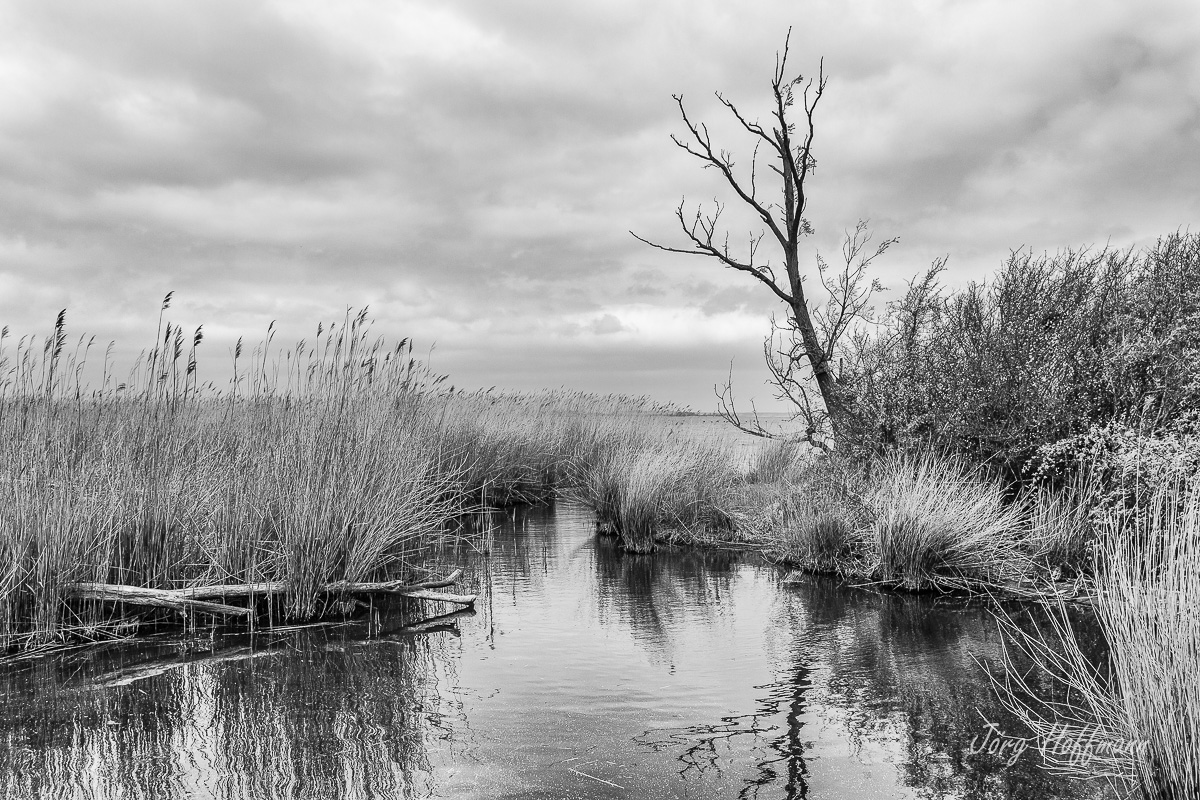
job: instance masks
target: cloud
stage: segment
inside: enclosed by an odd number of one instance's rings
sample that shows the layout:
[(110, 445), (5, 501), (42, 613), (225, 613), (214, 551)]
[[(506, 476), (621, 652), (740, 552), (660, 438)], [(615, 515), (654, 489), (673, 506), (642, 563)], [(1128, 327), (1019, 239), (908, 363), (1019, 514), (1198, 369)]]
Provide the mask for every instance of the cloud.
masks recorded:
[[(127, 355), (140, 349), (165, 291), (177, 290), (174, 312), (187, 326), (205, 322), (215, 354), (274, 320), (298, 337), (352, 305), (371, 305), (383, 330), (438, 344), (435, 357), (460, 385), (491, 384), (508, 374), (522, 387), (572, 381), (710, 406), (708, 389), (734, 359), (755, 388), (764, 373), (755, 364), (774, 300), (746, 279), (705, 261), (649, 250), (626, 232), (678, 243), (674, 207), (686, 195), (689, 208), (723, 194), (722, 182), (672, 145), (668, 134), (683, 132), (670, 96), (676, 91), (746, 167), (751, 147), (711, 94), (720, 89), (750, 116), (766, 118), (773, 55), (792, 24), (792, 65), (812, 75), (822, 54), (831, 83), (819, 111), (810, 214), (817, 231), (804, 255), (836, 254), (843, 231), (869, 216), (878, 235), (902, 237), (879, 267), (885, 284), (896, 287), (938, 255), (950, 253), (952, 283), (982, 277), (1014, 246), (1048, 249), (1091, 243), (1139, 243), (1195, 221), (1200, 205), (1200, 9), (1191, 2), (854, 2), (764, 3), (738, 9), (710, 0), (461, 3), (291, 0), (265, 3), (23, 0), (0, 8), (0, 318), (17, 331), (44, 330), (64, 305), (72, 324), (118, 340)], [(757, 223), (730, 207), (731, 242), (741, 242)]]

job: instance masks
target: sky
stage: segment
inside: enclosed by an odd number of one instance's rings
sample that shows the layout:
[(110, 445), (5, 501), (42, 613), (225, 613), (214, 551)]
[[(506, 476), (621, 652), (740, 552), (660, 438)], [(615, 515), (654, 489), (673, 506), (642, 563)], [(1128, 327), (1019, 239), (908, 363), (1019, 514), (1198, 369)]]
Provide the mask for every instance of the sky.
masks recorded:
[[(14, 336), (48, 333), (64, 307), (69, 335), (94, 334), (124, 364), (152, 345), (162, 297), (175, 292), (168, 318), (189, 330), (202, 323), (201, 374), (215, 380), (227, 374), (234, 340), (259, 341), (274, 320), (280, 342), (311, 338), (317, 326), (369, 305), (376, 334), (412, 338), (433, 368), (464, 388), (557, 388), (645, 395), (704, 411), (715, 408), (714, 386), (732, 373), (739, 398), (775, 411), (760, 350), (777, 302), (749, 277), (703, 259), (652, 250), (628, 233), (680, 246), (674, 207), (731, 199), (718, 177), (672, 145), (669, 135), (686, 133), (671, 95), (677, 93), (744, 169), (754, 146), (713, 97), (719, 90), (751, 118), (768, 119), (771, 72), (789, 27), (794, 71), (813, 76), (822, 60), (829, 84), (817, 112), (805, 263), (837, 257), (844, 232), (866, 218), (877, 239), (900, 237), (873, 272), (892, 294), (939, 256), (950, 257), (942, 282), (951, 288), (985, 278), (1015, 249), (1142, 245), (1200, 222), (1200, 4), (1192, 0), (768, 1), (739, 5), (701, 0), (481, 0), (379, 1), (5, 0), (0, 6), (0, 320)], [(757, 227), (730, 210), (731, 242), (741, 242)]]

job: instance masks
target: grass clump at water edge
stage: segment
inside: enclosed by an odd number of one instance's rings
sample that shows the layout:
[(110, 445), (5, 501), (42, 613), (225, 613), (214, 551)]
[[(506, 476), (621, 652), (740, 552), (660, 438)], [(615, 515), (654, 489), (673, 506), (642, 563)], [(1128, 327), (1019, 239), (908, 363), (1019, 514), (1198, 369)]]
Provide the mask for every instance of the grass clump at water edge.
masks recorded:
[(992, 590), (1018, 583), (1028, 574), (1030, 561), (1026, 552), (1029, 524), (1026, 502), (1010, 502), (1001, 486), (957, 461), (930, 453), (892, 455), (862, 463), (832, 454), (811, 454), (796, 459), (778, 455), (774, 446), (749, 474), (775, 477), (772, 483), (747, 482), (734, 515), (740, 527), (753, 539), (766, 544), (780, 562), (812, 571), (831, 572), (911, 590)]
[(589, 458), (577, 461), (573, 495), (595, 512), (601, 529), (619, 535), (623, 548), (632, 552), (650, 552), (660, 537), (676, 541), (705, 541), (732, 530), (733, 524), (726, 508), (738, 477), (730, 451), (719, 442), (696, 440), (643, 428), (613, 428)]
[(876, 579), (909, 589), (1002, 586), (1021, 580), (1027, 570), (1022, 545), (1027, 525), (1022, 505), (1007, 501), (999, 484), (976, 475), (960, 462), (927, 454), (893, 456), (877, 463), (866, 498), (872, 521), (865, 533), (873, 562), (868, 570)]

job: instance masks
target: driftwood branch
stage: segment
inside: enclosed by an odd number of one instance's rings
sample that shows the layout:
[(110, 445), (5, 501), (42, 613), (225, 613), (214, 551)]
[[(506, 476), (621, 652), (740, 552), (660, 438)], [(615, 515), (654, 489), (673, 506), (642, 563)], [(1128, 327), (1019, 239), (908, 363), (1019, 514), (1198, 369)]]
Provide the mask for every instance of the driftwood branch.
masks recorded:
[[(411, 584), (406, 584), (400, 581), (382, 582), (352, 582), (340, 581), (327, 584), (320, 589), (318, 593), (375, 594), (404, 594), (453, 585), (463, 575), (460, 568), (443, 579)], [(174, 590), (168, 590), (181, 597), (192, 599), (202, 599), (273, 595), (287, 593), (289, 584), (282, 582), (260, 582), (260, 583), (229, 585), (217, 585)]]
[[(64, 588), (67, 597), (167, 608), (226, 616), (252, 617), (254, 609), (210, 601), (214, 598), (256, 597), (282, 594), (288, 591), (288, 584), (281, 582), (267, 582), (233, 585), (219, 585), (181, 589), (157, 589), (125, 585), (88, 582), (67, 584)], [(391, 594), (431, 601), (445, 602), (470, 607), (476, 602), (476, 595), (443, 594), (429, 590), (453, 585), (461, 576), (462, 570), (456, 570), (446, 578), (413, 584), (407, 584), (399, 581), (358, 583), (342, 581), (326, 584), (317, 591), (321, 594)]]
[(208, 614), (250, 617), (253, 612), (250, 608), (233, 606), (185, 597), (174, 590), (164, 590), (117, 584), (106, 584), (90, 582), (68, 584), (65, 588), (66, 596), (75, 598), (128, 603), (138, 605), (204, 612)]

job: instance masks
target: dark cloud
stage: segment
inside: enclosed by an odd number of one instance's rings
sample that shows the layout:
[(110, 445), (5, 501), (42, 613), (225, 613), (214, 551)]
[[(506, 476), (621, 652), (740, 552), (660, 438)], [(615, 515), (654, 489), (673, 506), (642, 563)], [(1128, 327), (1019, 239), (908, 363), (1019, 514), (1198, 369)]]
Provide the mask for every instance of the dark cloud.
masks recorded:
[[(836, 255), (844, 229), (869, 216), (878, 235), (902, 237), (880, 268), (884, 283), (896, 288), (937, 255), (951, 254), (952, 282), (981, 277), (1013, 247), (1044, 249), (1092, 243), (1139, 243), (1197, 220), (1200, 199), (1200, 9), (1190, 2), (856, 2), (764, 3), (742, 8), (710, 0), (461, 3), (287, 0), (273, 3), (23, 0), (0, 8), (0, 318), (17, 330), (45, 329), (64, 305), (73, 324), (120, 340), (127, 356), (143, 346), (163, 293), (177, 290), (174, 312), (185, 325), (205, 323), (214, 360), (241, 334), (252, 337), (274, 318), (295, 339), (354, 305), (372, 305), (382, 330), (438, 344), (434, 358), (462, 384), (549, 385), (640, 392), (703, 405), (733, 359), (752, 392), (760, 393), (759, 344), (774, 303), (758, 287), (710, 262), (649, 250), (626, 231), (677, 244), (674, 207), (686, 195), (689, 208), (722, 193), (720, 181), (671, 145), (667, 135), (682, 132), (670, 94), (677, 91), (746, 167), (751, 149), (711, 94), (720, 89), (753, 118), (769, 114), (767, 80), (787, 26), (793, 25), (793, 66), (812, 75), (822, 54), (831, 84), (820, 109), (811, 216), (817, 232), (805, 257)], [(742, 242), (756, 222), (730, 208), (731, 242)]]

